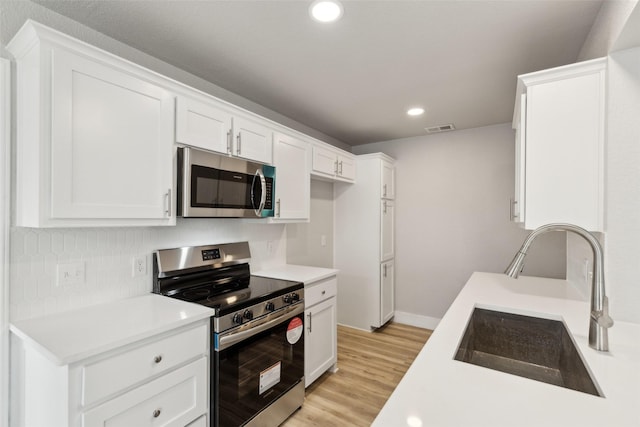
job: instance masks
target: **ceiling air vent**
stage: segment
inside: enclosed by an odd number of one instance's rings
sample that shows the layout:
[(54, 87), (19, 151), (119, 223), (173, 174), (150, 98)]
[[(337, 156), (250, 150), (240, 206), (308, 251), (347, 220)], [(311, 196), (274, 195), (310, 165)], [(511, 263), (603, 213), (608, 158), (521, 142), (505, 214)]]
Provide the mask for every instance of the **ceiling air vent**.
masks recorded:
[(433, 133), (437, 133), (455, 130), (455, 126), (452, 124), (445, 124), (447, 125), (443, 125), (428, 127), (424, 129), (430, 134)]

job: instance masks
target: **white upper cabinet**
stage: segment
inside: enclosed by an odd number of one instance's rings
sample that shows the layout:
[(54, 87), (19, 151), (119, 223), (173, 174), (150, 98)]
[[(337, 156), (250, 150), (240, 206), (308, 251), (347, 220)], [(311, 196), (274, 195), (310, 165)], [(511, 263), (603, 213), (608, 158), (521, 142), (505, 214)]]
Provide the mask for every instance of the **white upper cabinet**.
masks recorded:
[(236, 115), (233, 119), (233, 129), (232, 154), (236, 156), (268, 164), (273, 164), (272, 151), (272, 130), (268, 127), (266, 122), (255, 117)]
[(226, 109), (218, 107), (212, 102), (185, 96), (178, 96), (176, 106), (176, 142), (208, 150), (230, 154), (231, 150), (231, 135), (233, 115)]
[(275, 217), (271, 220), (275, 222), (286, 221), (309, 221), (310, 211), (310, 145), (306, 142), (284, 133), (276, 132), (274, 136), (274, 162), (276, 169), (275, 204)]
[(381, 164), (382, 171), (381, 176), (381, 198), (393, 200), (395, 197), (395, 168), (392, 162), (386, 161), (382, 161)]
[(269, 122), (258, 117), (246, 114), (212, 97), (196, 94), (190, 96), (180, 95), (177, 99), (176, 126), (176, 142), (204, 149), (268, 164), (272, 164), (272, 130), (269, 126)]
[(526, 156), (525, 158), (526, 150), (526, 125), (526, 94), (522, 93), (519, 101), (520, 109), (517, 115), (514, 119), (516, 133), (515, 138), (515, 180), (514, 197), (511, 201), (511, 220), (523, 226), (525, 219), (525, 184), (526, 180), (525, 176)]
[(604, 184), (605, 78), (606, 60), (604, 58), (519, 76), (514, 125), (518, 139), (516, 149), (518, 163), (516, 169), (516, 198), (518, 205), (512, 217), (527, 229), (533, 229), (544, 224), (557, 222), (570, 223), (580, 226), (590, 231), (604, 231)]
[(175, 225), (176, 148), (178, 143), (266, 164), (276, 164), (278, 208), (279, 215), (274, 221), (309, 221), (310, 173), (335, 181), (353, 182), (355, 178), (354, 156), (219, 99), (30, 20), (28, 20), (7, 46), (16, 63), (16, 105), (17, 139), (15, 161), (16, 206), (15, 225), (29, 227), (86, 227)]
[(35, 23), (28, 21), (7, 48), (15, 55), (17, 66), (17, 106), (16, 225), (29, 227), (151, 225), (174, 225), (174, 100), (171, 92), (155, 82), (155, 76), (127, 62)]
[(312, 174), (321, 178), (329, 179), (333, 180), (351, 182), (355, 181), (356, 175), (356, 166), (355, 157), (351, 154), (327, 145), (314, 144), (313, 148), (312, 163)]

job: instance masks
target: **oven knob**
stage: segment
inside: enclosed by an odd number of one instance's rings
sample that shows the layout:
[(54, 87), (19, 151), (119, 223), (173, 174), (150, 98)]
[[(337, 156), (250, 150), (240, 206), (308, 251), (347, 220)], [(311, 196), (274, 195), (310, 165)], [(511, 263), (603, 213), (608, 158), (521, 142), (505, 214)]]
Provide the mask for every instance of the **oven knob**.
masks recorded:
[(235, 313), (232, 319), (232, 323), (235, 324), (242, 324), (242, 315), (239, 313)]
[(245, 310), (243, 314), (244, 319), (248, 320), (252, 320), (253, 318), (253, 312), (250, 310)]
[(300, 297), (298, 293), (292, 293), (291, 296), (292, 301), (294, 302), (298, 302), (300, 299)]
[(265, 306), (265, 310), (271, 312), (275, 311), (275, 306), (273, 302), (267, 302)]
[(289, 304), (292, 302), (292, 298), (291, 295), (287, 294), (288, 295), (284, 295), (283, 298), (284, 303)]

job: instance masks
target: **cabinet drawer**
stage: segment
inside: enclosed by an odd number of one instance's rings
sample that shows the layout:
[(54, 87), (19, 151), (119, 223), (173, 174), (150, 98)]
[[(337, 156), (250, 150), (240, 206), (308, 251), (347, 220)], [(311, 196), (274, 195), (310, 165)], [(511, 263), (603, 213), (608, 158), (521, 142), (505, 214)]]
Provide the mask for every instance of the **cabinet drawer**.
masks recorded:
[(313, 284), (305, 288), (305, 306), (310, 307), (313, 305), (325, 300), (337, 294), (337, 279), (334, 275), (334, 277), (328, 278)]
[(86, 406), (101, 399), (151, 377), (168, 370), (206, 353), (207, 349), (207, 336), (208, 326), (204, 324), (197, 327), (129, 350), (85, 366), (82, 370), (82, 381), (83, 385), (82, 400), (82, 405)]
[(203, 358), (130, 391), (95, 408), (84, 413), (82, 417), (82, 426), (87, 427), (110, 426), (108, 427), (184, 426), (206, 412), (207, 404), (207, 358)]

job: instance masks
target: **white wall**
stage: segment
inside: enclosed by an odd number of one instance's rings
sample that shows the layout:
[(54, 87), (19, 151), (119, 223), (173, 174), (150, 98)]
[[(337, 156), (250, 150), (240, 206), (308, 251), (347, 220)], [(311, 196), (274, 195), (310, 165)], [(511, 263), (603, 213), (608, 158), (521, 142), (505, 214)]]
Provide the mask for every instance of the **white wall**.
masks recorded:
[[(441, 318), (473, 271), (503, 272), (528, 233), (509, 222), (509, 201), (514, 192), (514, 133), (509, 124), (486, 127), (371, 144), (354, 147), (356, 154), (383, 152), (396, 159), (396, 309), (401, 312), (431, 318)], [(565, 277), (565, 233), (551, 233), (541, 237), (533, 246), (523, 274), (551, 277)]]
[(607, 56), (622, 32), (633, 10), (638, 3), (638, 0), (607, 0), (602, 3), (601, 8), (591, 29), (580, 51), (577, 61), (584, 61), (601, 57)]
[(333, 235), (334, 222), (333, 183), (311, 179), (311, 202), (310, 206), (311, 214), (310, 222), (289, 224), (286, 226), (287, 242), (286, 254), (288, 263), (295, 264), (329, 268), (333, 268), (333, 252), (334, 248)]

